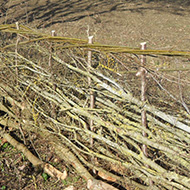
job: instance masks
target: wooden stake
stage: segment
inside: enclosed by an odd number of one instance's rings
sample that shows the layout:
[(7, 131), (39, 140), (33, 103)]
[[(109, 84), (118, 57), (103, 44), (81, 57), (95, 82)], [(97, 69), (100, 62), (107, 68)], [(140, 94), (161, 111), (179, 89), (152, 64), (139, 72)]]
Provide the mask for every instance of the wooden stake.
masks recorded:
[[(94, 95), (93, 91), (90, 90), (90, 108), (92, 108), (93, 110), (95, 102)], [(88, 54), (88, 61), (87, 59), (88, 65), (88, 70), (90, 71), (91, 64), (92, 58), (92, 53), (89, 49)], [(88, 43), (90, 44), (94, 43), (92, 41), (93, 37), (94, 36), (88, 36)], [(90, 120), (89, 126), (91, 131), (93, 131), (93, 120)], [(92, 78), (88, 77), (88, 85), (90, 89), (91, 87), (91, 79)], [(93, 145), (93, 139), (91, 136), (91, 145)]]
[[(142, 55), (141, 58), (141, 66), (142, 66), (140, 70), (141, 70), (141, 100), (145, 105), (146, 101), (146, 84), (147, 86), (146, 81), (146, 71), (144, 67), (146, 63), (146, 56)], [(142, 126), (146, 128), (147, 126), (146, 110), (143, 108), (141, 112), (141, 118)], [(148, 157), (147, 146), (143, 144), (142, 146), (142, 150), (145, 156)], [(141, 50), (145, 50), (146, 48), (146, 42), (142, 42), (144, 43), (141, 43)], [(144, 131), (142, 132), (144, 137), (147, 137), (147, 135)]]
[[(49, 67), (51, 71), (52, 65), (52, 55), (53, 51), (52, 42), (50, 44), (50, 50), (49, 63)], [(52, 37), (56, 36), (55, 35), (55, 30), (52, 30), (51, 33)]]
[[(52, 71), (52, 58), (53, 50), (53, 46), (52, 41), (50, 45), (50, 49), (49, 64), (49, 68), (51, 73), (53, 74)], [(57, 115), (56, 110), (56, 105), (53, 103), (51, 104), (52, 108), (52, 113), (51, 114), (54, 119), (56, 119)], [(55, 30), (53, 30), (52, 29), (51, 34), (53, 38), (56, 34), (55, 35)], [(56, 84), (53, 85), (53, 90), (56, 90)]]
[[(141, 55), (141, 66), (138, 72), (137, 72), (136, 76), (140, 76), (141, 78), (141, 100), (144, 106), (146, 103), (146, 92), (147, 88), (146, 75), (147, 72), (145, 68), (146, 61), (146, 57), (145, 55)], [(143, 106), (141, 113), (141, 122), (143, 127), (146, 128), (147, 128), (147, 122), (146, 111)], [(145, 156), (148, 157), (148, 152), (147, 145), (143, 144), (142, 147), (142, 151)], [(141, 46), (141, 50), (146, 50), (146, 42), (144, 42), (140, 44)], [(144, 131), (142, 131), (143, 136), (146, 137), (147, 137), (147, 133)], [(153, 182), (150, 178), (149, 183), (151, 187), (153, 184)], [(149, 165), (146, 165), (147, 168), (150, 168)]]
[[(20, 40), (21, 39), (19, 34), (17, 34), (17, 38), (15, 46), (15, 64), (16, 68), (15, 66), (16, 81), (16, 82), (18, 86), (18, 73), (19, 75), (18, 70), (18, 66), (17, 68), (18, 64), (18, 47)], [(25, 145), (26, 143), (26, 141), (22, 127), (21, 123), (20, 125), (19, 123), (19, 129), (21, 133), (22, 137), (23, 135), (23, 141)], [(16, 113), (15, 113), (18, 118), (21, 117), (21, 110), (18, 108), (16, 108)], [(14, 24), (16, 25), (16, 29), (19, 30), (19, 23), (17, 22)]]
[[(15, 58), (15, 63), (16, 69), (15, 67), (16, 78), (18, 78), (18, 67), (17, 69), (18, 64), (18, 60), (17, 56), (18, 52), (18, 46), (20, 39), (19, 33), (18, 35), (17, 33), (17, 38), (15, 46), (15, 55), (16, 53)], [(18, 22), (14, 23), (16, 24), (16, 29), (19, 30), (19, 26)]]

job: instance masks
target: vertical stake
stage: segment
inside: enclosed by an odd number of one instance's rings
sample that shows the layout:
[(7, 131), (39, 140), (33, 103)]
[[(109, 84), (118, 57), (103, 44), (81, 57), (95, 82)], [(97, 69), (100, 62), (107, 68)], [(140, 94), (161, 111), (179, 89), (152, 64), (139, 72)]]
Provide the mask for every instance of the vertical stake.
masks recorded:
[[(16, 53), (15, 58), (15, 67), (16, 65), (15, 71), (17, 83), (18, 83), (18, 79), (17, 81), (18, 77), (18, 67), (17, 69), (18, 63), (18, 46), (20, 39), (19, 33), (18, 35), (17, 33), (17, 38), (15, 46), (15, 55)], [(19, 23), (18, 22), (14, 23), (16, 24), (16, 29), (19, 30)]]
[[(93, 91), (91, 90), (92, 84), (91, 79), (89, 76), (88, 78), (89, 93), (90, 95), (90, 108), (93, 109), (95, 104), (95, 99)], [(90, 49), (88, 52), (88, 61), (87, 59), (88, 67), (88, 71), (90, 74), (90, 68), (92, 64), (92, 52)], [(89, 27), (87, 31), (88, 37), (88, 44), (92, 44), (93, 42), (93, 36), (89, 36)], [(93, 121), (91, 118), (89, 122), (89, 127), (92, 132), (94, 130)], [(92, 156), (91, 160), (94, 165), (95, 165), (96, 161), (97, 160), (93, 157), (95, 156)], [(90, 142), (92, 148), (93, 146), (93, 138), (94, 137), (90, 136)], [(91, 170), (96, 174), (96, 170), (95, 169)]]
[[(17, 38), (15, 46), (15, 67), (16, 65), (15, 69), (16, 79), (16, 83), (18, 86), (18, 73), (19, 75), (18, 70), (18, 66), (17, 68), (18, 64), (18, 47), (20, 40), (20, 36), (21, 35), (17, 34)], [(23, 137), (24, 144), (26, 144), (26, 141), (22, 127), (22, 124), (19, 124), (19, 129), (21, 133), (21, 134)], [(16, 108), (16, 115), (18, 118), (21, 117), (22, 112), (21, 111), (20, 109)], [(16, 25), (16, 29), (19, 30), (19, 23), (17, 22), (14, 24)]]
[[(95, 101), (94, 97), (94, 94), (92, 90), (90, 89), (90, 108), (92, 108), (93, 110)], [(89, 49), (88, 54), (88, 61), (87, 59), (88, 65), (88, 71), (90, 71), (91, 64), (92, 58), (92, 53)], [(93, 43), (92, 38), (93, 40), (93, 36), (88, 36), (88, 44), (92, 44)], [(89, 125), (91, 131), (93, 131), (93, 121), (91, 118)], [(91, 88), (91, 79), (92, 78), (88, 77), (88, 84), (89, 88)], [(91, 145), (93, 145), (93, 139), (91, 136)]]
[[(147, 124), (146, 109), (145, 111), (144, 106), (146, 103), (146, 91), (147, 87), (146, 76), (147, 72), (145, 68), (144, 69), (146, 62), (146, 57), (145, 55), (141, 55), (141, 66), (139, 70), (136, 75), (136, 76), (140, 76), (141, 78), (141, 100), (143, 104), (143, 107), (141, 111), (141, 123), (144, 128), (147, 128)], [(143, 144), (142, 147), (142, 151), (145, 156), (148, 157), (148, 152), (147, 145)], [(144, 42), (140, 44), (141, 46), (141, 50), (146, 50), (146, 42)], [(144, 131), (142, 131), (142, 135), (145, 137), (147, 137), (147, 133)], [(150, 184), (148, 185), (153, 186), (153, 182), (150, 178), (149, 183)], [(149, 165), (144, 165), (148, 168), (150, 168)]]
[[(146, 102), (146, 85), (147, 87), (146, 80), (146, 71), (144, 67), (146, 63), (146, 56), (142, 55), (141, 56), (141, 69), (140, 67), (141, 73), (141, 100), (143, 103), (144, 105)], [(146, 128), (147, 126), (146, 110), (143, 108), (141, 112), (141, 118), (142, 126)], [(145, 156), (148, 157), (147, 146), (143, 144), (142, 146), (142, 150)], [(146, 42), (144, 42), (140, 44), (141, 46), (141, 50), (145, 50), (146, 48)], [(147, 135), (144, 131), (142, 132), (144, 137), (147, 137)]]
[[(52, 45), (53, 46), (51, 41), (50, 46), (50, 52), (49, 61), (49, 65), (50, 71), (52, 68), (52, 57), (53, 49)], [(55, 35), (55, 30), (52, 30), (51, 32), (51, 36), (54, 37)]]
[[(51, 73), (52, 74), (53, 74), (52, 69), (52, 58), (53, 48), (53, 44), (51, 41), (50, 45), (50, 49), (49, 64), (49, 69)], [(51, 104), (52, 108), (52, 114), (51, 114), (54, 119), (56, 119), (56, 105), (53, 103)], [(56, 34), (55, 35), (55, 30), (53, 30), (51, 31), (51, 35), (53, 38)], [(55, 92), (56, 88), (56, 84), (53, 84), (53, 89)]]

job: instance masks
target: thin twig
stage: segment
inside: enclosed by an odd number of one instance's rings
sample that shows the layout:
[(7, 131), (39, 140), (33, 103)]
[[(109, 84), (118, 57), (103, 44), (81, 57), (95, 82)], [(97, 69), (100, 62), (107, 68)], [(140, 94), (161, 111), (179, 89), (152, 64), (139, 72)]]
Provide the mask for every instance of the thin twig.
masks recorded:
[(178, 72), (178, 82), (179, 92), (181, 103), (184, 108), (187, 112), (189, 115), (190, 113), (190, 111), (184, 100), (182, 93), (181, 83), (180, 79), (181, 77), (180, 76), (180, 72)]

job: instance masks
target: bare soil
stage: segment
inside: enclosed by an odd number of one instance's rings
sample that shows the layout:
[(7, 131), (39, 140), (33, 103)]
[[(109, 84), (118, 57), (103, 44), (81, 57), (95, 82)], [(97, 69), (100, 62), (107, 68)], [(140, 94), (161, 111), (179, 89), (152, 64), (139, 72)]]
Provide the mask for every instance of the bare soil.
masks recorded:
[(1, 14), (0, 23), (13, 23), (17, 21), (22, 24), (26, 24), (34, 28), (40, 29), (50, 34), (51, 30), (56, 30), (57, 35), (87, 39), (87, 34), (86, 30), (90, 28), (90, 35), (94, 35), (95, 39), (94, 40), (101, 43), (138, 47), (140, 43), (146, 41), (149, 48), (189, 50), (190, 34), (190, 21), (189, 17), (190, 13), (189, 1), (175, 1), (151, 0), (147, 1), (123, 0), (90, 0), (72, 0), (68, 1), (54, 0), (15, 0), (13, 1), (3, 1), (1, 8)]
[[(51, 30), (55, 30), (57, 35), (85, 39), (87, 38), (87, 31), (94, 36), (94, 41), (106, 44), (122, 45), (133, 47), (139, 47), (140, 43), (146, 41), (148, 44), (148, 48), (152, 49), (189, 50), (190, 44), (190, 5), (189, 1), (170, 1), (154, 0), (150, 1), (120, 0), (68, 0), (64, 1), (58, 0), (8, 0), (0, 0), (0, 24), (8, 24), (18, 22), (50, 34)], [(31, 165), (22, 155), (9, 145), (6, 146), (3, 140), (0, 141), (0, 188), (3, 189), (59, 189), (63, 189), (69, 185), (73, 184), (76, 189), (85, 189), (85, 182), (74, 172), (72, 168), (57, 158), (51, 147), (47, 145), (45, 141), (34, 135), (26, 134), (27, 146), (36, 154), (41, 156), (41, 159), (54, 165), (59, 169), (63, 170), (65, 166), (69, 172), (69, 177), (64, 181), (57, 181), (53, 179), (44, 179), (41, 172), (34, 169)], [(17, 130), (12, 132), (18, 139), (23, 139)]]

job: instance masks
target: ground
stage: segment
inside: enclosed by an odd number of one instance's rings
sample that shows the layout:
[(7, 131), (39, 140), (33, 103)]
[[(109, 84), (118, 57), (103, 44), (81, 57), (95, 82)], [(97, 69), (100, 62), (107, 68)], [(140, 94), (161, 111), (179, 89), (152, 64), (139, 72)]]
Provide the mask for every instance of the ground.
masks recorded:
[[(175, 1), (175, 4), (171, 1), (158, 1), (112, 0), (72, 0), (68, 1), (54, 0), (10, 0), (6, 1), (0, 2), (0, 24), (6, 24), (18, 22), (50, 34), (52, 30), (55, 30), (57, 35), (78, 38), (87, 39), (87, 32), (94, 37), (94, 41), (101, 43), (127, 46), (132, 47), (139, 47), (141, 42), (147, 42), (150, 49), (184, 50), (189, 51), (190, 37), (190, 7), (188, 1)], [(66, 180), (62, 182), (51, 179), (42, 176), (41, 172), (35, 171), (28, 161), (23, 156), (23, 155), (1, 139), (0, 150), (0, 189), (63, 189), (72, 183), (79, 190), (85, 189), (85, 183), (73, 170), (70, 166), (66, 165), (59, 160), (54, 153), (51, 147), (44, 146), (45, 142), (36, 137), (31, 134), (26, 134), (27, 146), (39, 154), (44, 161), (51, 163), (59, 169), (63, 170), (65, 166), (69, 172), (69, 176)], [(18, 132), (12, 132), (22, 139)]]
[(146, 3), (142, 1), (126, 0), (93, 0), (89, 1), (85, 0), (73, 0), (69, 1), (53, 0), (44, 0), (34, 1), (28, 0), (26, 1), (18, 0), (6, 1), (2, 7), (1, 14), (0, 23), (13, 23), (19, 20), (19, 23), (26, 24), (32, 27), (44, 30), (48, 33), (50, 33), (52, 29), (56, 31), (57, 35), (87, 39), (87, 29), (90, 28), (90, 35), (94, 35), (94, 41), (102, 43), (138, 47), (140, 43), (146, 41), (149, 48), (166, 49), (181, 49), (188, 50), (190, 37), (190, 18), (189, 20), (190, 8), (188, 5), (188, 1), (175, 1), (175, 3), (161, 0), (153, 1), (153, 0)]

